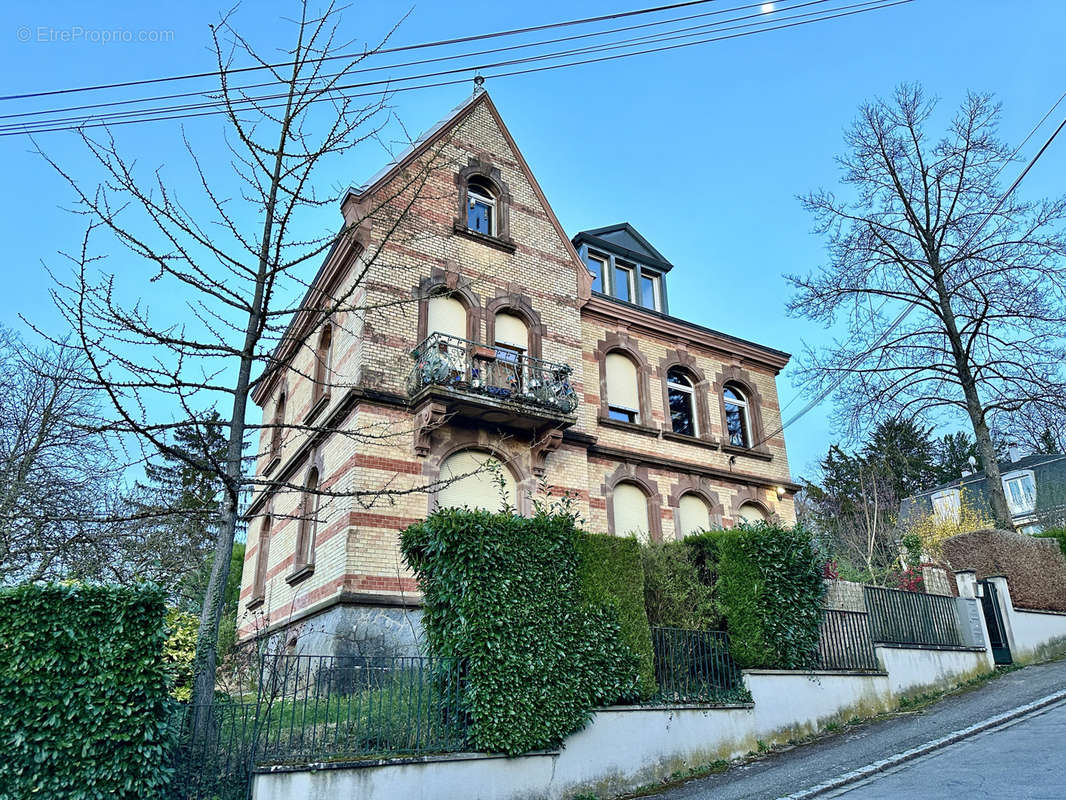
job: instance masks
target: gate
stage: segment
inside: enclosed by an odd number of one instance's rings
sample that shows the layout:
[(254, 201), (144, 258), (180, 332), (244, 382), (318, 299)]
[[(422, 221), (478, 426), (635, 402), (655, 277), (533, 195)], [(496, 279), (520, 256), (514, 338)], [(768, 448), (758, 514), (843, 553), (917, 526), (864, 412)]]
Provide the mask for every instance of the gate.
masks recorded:
[(1006, 665), (1012, 663), (1012, 657), (1003, 621), (996, 587), (992, 582), (985, 580), (978, 581), (981, 590), (981, 604), (987, 628), (995, 665)]

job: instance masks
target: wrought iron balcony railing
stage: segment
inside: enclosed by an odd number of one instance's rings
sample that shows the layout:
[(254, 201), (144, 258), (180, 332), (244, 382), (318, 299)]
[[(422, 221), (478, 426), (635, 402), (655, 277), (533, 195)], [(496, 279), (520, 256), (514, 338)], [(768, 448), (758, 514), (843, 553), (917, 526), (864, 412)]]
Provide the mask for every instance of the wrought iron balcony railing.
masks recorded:
[(434, 332), (411, 352), (415, 363), (408, 379), (408, 394), (415, 396), (428, 387), (437, 386), (454, 389), (466, 393), (483, 395), (488, 398), (526, 405), (562, 414), (572, 414), (577, 406), (578, 398), (568, 379), (572, 371), (569, 366), (538, 359), (508, 348), (486, 346), (461, 338)]

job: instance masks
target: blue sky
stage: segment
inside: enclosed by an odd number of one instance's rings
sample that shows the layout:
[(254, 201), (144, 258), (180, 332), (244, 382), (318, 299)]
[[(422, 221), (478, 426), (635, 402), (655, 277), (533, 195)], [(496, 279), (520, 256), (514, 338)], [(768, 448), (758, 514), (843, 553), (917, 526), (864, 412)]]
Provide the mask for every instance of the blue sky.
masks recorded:
[[(793, 353), (832, 334), (783, 312), (789, 292), (781, 273), (815, 269), (824, 252), (795, 196), (820, 186), (837, 186), (836, 156), (842, 148), (842, 132), (864, 100), (889, 93), (900, 81), (919, 81), (951, 111), (967, 89), (995, 92), (1004, 105), (1002, 136), (1012, 143), (1021, 139), (1063, 91), (1064, 4), (1026, 0), (1019, 2), (920, 0), (907, 5), (825, 23), (647, 56), (488, 82), (493, 97), (569, 234), (627, 219), (676, 265), (668, 280), (672, 314)], [(7, 3), (0, 12), (0, 93), (5, 94), (212, 69), (208, 29), (221, 6), (196, 0), (176, 4), (49, 2), (46, 7)], [(0, 151), (7, 179), (0, 200), (0, 230), (5, 240), (5, 297), (0, 322), (27, 332), (19, 313), (48, 329), (58, 325), (43, 264), (63, 269), (57, 251), (77, 247), (82, 224), (68, 213), (71, 194), (21, 137), (2, 137)], [(423, 2), (414, 6), (392, 42), (406, 44), (637, 8), (647, 3), (610, 0), (577, 3)], [(119, 143), (145, 166), (164, 166), (176, 191), (188, 187), (177, 123), (156, 123), (119, 130)], [(790, 428), (786, 435), (794, 475), (806, 474), (833, 439), (833, 409), (827, 402)], [(466, 85), (395, 95), (396, 115), (415, 134), (430, 126), (469, 93)], [(238, 27), (266, 50), (285, 44), (288, 27), (279, 19), (296, 11), (293, 3), (257, 2), (238, 11)], [(374, 40), (409, 6), (378, 0), (355, 4), (346, 14), (346, 31), (355, 42)], [(1061, 194), (1066, 173), (1066, 142), (1058, 142), (1022, 186), (1027, 196)], [(388, 158), (372, 146), (345, 159), (331, 184), (359, 184)], [(48, 134), (39, 141), (52, 156), (86, 176), (92, 175), (72, 134)], [(186, 131), (222, 165), (218, 121), (202, 120), (187, 123)], [(164, 31), (161, 42), (88, 41), (91, 31)], [(803, 405), (786, 369), (778, 384), (786, 414)], [(1028, 158), (1050, 131), (1050, 123), (1023, 153)], [(319, 222), (332, 227), (339, 223), (339, 212), (328, 212)], [(109, 265), (122, 278), (122, 263)]]

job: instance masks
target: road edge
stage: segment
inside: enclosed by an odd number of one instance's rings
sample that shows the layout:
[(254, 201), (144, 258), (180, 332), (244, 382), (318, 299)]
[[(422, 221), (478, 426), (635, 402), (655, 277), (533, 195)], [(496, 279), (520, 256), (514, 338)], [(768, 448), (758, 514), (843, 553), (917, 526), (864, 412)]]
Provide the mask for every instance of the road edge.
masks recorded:
[(801, 791), (779, 798), (779, 800), (808, 800), (867, 778), (906, 762), (915, 759), (1006, 723), (1066, 700), (1066, 689), (1010, 710), (939, 738), (860, 768), (840, 775), (833, 779)]

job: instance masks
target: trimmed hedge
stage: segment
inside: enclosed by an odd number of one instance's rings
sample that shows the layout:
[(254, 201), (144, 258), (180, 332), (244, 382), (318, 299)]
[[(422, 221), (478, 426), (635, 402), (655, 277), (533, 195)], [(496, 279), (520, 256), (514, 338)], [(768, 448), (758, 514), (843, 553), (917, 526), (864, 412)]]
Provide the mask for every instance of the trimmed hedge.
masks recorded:
[(3, 797), (124, 798), (148, 798), (160, 795), (169, 780), (170, 677), (162, 656), (166, 637), (164, 595), (159, 589), (88, 585), (25, 585), (0, 591), (0, 725), (0, 793)]
[(1066, 555), (1066, 528), (1051, 529), (1035, 534), (1035, 538), (1047, 538), (1056, 540), (1065, 557)]
[(714, 599), (713, 582), (701, 580), (701, 566), (694, 557), (703, 554), (686, 542), (652, 542), (641, 549), (644, 572), (644, 597), (647, 620), (652, 627), (668, 627), (695, 630), (711, 630), (720, 628), (722, 622), (720, 612)]
[(993, 575), (1003, 575), (1007, 578), (1013, 603), (1016, 607), (1043, 610), (1066, 611), (1066, 560), (1054, 538), (1039, 538), (1011, 531), (983, 530), (959, 535), (946, 540), (943, 544), (944, 555), (953, 570), (974, 569), (979, 580)]
[(638, 659), (641, 696), (645, 698), (652, 696), (656, 691), (652, 641), (648, 615), (645, 611), (645, 572), (642, 566), (642, 548), (635, 538), (595, 534), (584, 534), (577, 537), (578, 563), (578, 579), (583, 598), (593, 606), (613, 606), (618, 614), (622, 640)]
[(462, 695), (470, 743), (476, 749), (516, 754), (554, 746), (586, 724), (594, 706), (638, 699), (641, 688), (639, 660), (623, 642), (618, 610), (614, 605), (595, 605), (585, 600), (578, 576), (578, 532), (572, 515), (540, 513), (531, 518), (458, 509), (442, 509), (401, 533), (401, 547), (405, 560), (418, 577), (424, 597), (423, 623), (432, 655), (465, 658), (467, 671)]
[(815, 663), (822, 612), (822, 600), (826, 590), (810, 534), (800, 526), (789, 529), (758, 523), (716, 533), (718, 559), (716, 592), (725, 616), (734, 658), (743, 668), (807, 669)]

